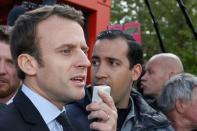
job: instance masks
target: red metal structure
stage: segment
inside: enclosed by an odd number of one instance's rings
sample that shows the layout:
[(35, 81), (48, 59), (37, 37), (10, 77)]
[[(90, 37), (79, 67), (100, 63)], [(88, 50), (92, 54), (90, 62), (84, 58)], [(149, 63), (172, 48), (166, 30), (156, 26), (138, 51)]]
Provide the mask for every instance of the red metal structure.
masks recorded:
[(109, 29), (114, 29), (121, 30), (128, 33), (129, 34), (131, 34), (136, 41), (141, 45), (142, 44), (141, 39), (141, 34), (140, 23), (136, 21), (135, 22), (131, 22), (123, 24), (124, 25), (118, 24), (110, 25), (106, 28)]
[[(93, 46), (95, 41), (96, 35), (103, 30), (107, 29), (107, 25), (109, 24), (110, 18), (110, 10), (111, 0), (57, 0), (57, 3), (62, 4), (67, 4), (72, 6), (83, 11), (85, 18), (85, 22), (84, 29), (87, 42), (90, 49), (88, 55), (89, 59), (90, 58), (92, 51)], [(0, 0), (0, 24), (6, 24), (7, 22), (7, 17), (10, 10), (16, 5), (20, 5), (24, 0)], [(31, 2), (38, 4), (42, 3), (42, 0), (25, 0)], [(88, 73), (88, 82), (90, 82), (89, 75)]]
[(84, 29), (86, 34), (86, 39), (90, 49), (89, 54), (89, 59), (90, 57), (95, 40), (97, 34), (103, 30), (107, 29), (108, 23), (109, 25), (110, 17), (110, 10), (111, 0), (63, 0), (67, 3), (74, 6), (75, 7), (81, 9), (84, 13), (84, 15), (86, 19), (85, 24), (86, 22)]

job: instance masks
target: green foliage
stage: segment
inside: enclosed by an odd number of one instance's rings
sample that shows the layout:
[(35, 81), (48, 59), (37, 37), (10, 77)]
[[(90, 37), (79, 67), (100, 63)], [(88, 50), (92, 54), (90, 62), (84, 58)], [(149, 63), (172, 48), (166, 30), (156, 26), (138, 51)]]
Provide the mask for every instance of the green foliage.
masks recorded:
[[(179, 56), (184, 64), (185, 72), (189, 72), (197, 75), (197, 42), (192, 33), (185, 20), (184, 16), (181, 11), (176, 0), (149, 0), (152, 9), (154, 14), (158, 21), (161, 35), (166, 51), (173, 53)], [(132, 21), (139, 21), (141, 24), (142, 37), (145, 60), (149, 59), (153, 54), (161, 52), (158, 39), (154, 29), (152, 21), (147, 8), (145, 4), (144, 0), (112, 0), (111, 19), (112, 24), (116, 23), (120, 23), (120, 24)], [(196, 30), (197, 30), (197, 0), (182, 0), (186, 6), (189, 15)]]

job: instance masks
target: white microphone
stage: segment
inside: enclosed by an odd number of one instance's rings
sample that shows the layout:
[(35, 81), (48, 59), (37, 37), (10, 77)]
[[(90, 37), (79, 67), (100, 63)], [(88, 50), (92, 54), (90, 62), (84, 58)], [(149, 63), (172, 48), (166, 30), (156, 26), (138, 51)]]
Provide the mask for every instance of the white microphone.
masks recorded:
[(102, 101), (102, 100), (98, 94), (98, 91), (102, 91), (110, 95), (111, 91), (111, 87), (107, 85), (98, 85), (100, 86), (95, 86), (93, 87), (93, 91), (92, 102), (95, 102)]

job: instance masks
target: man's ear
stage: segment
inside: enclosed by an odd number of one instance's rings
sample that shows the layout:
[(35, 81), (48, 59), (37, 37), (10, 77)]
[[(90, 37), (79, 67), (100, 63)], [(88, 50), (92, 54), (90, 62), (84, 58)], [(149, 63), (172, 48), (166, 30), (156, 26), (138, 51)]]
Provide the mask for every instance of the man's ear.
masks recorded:
[(36, 74), (36, 70), (38, 66), (38, 64), (35, 58), (28, 54), (22, 54), (18, 56), (17, 60), (19, 68), (26, 74), (31, 76)]
[(136, 81), (140, 76), (142, 72), (142, 68), (141, 64), (137, 64), (133, 66), (135, 67), (132, 68), (132, 77), (133, 81)]
[(178, 99), (179, 100), (176, 100), (175, 104), (175, 108), (177, 112), (181, 114), (185, 112), (187, 105), (188, 104), (184, 102)]

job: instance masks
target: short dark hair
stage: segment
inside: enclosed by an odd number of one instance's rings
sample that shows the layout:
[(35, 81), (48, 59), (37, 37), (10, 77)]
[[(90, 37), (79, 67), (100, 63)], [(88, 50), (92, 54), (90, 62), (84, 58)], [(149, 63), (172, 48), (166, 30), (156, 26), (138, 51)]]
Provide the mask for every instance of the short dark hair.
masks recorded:
[(51, 16), (55, 15), (64, 18), (69, 19), (75, 21), (81, 25), (82, 27), (83, 23), (83, 19), (84, 19), (82, 12), (75, 9), (74, 8), (67, 5), (54, 5), (52, 6), (44, 6), (40, 8), (27, 12), (24, 14), (19, 16), (19, 17), (16, 21), (11, 33), (10, 41), (11, 43), (11, 52), (14, 60), (19, 78), (23, 80), (25, 79), (25, 73), (21, 70), (20, 69), (17, 64), (17, 58), (20, 54), (24, 53), (28, 53), (36, 59), (40, 65), (40, 66), (44, 66), (41, 57), (41, 53), (39, 49), (39, 41), (37, 37), (37, 27), (40, 22), (45, 20)]
[(9, 44), (9, 37), (8, 32), (7, 32), (1, 28), (0, 29), (0, 41), (5, 42), (7, 44)]
[(96, 40), (102, 40), (106, 39), (113, 40), (119, 38), (125, 39), (127, 42), (128, 47), (128, 51), (127, 56), (129, 61), (130, 67), (131, 69), (134, 65), (139, 64), (141, 64), (142, 66), (143, 62), (143, 52), (141, 47), (134, 39), (131, 35), (127, 33), (120, 30), (116, 30), (114, 29), (112, 30), (106, 30), (102, 32), (97, 36)]

